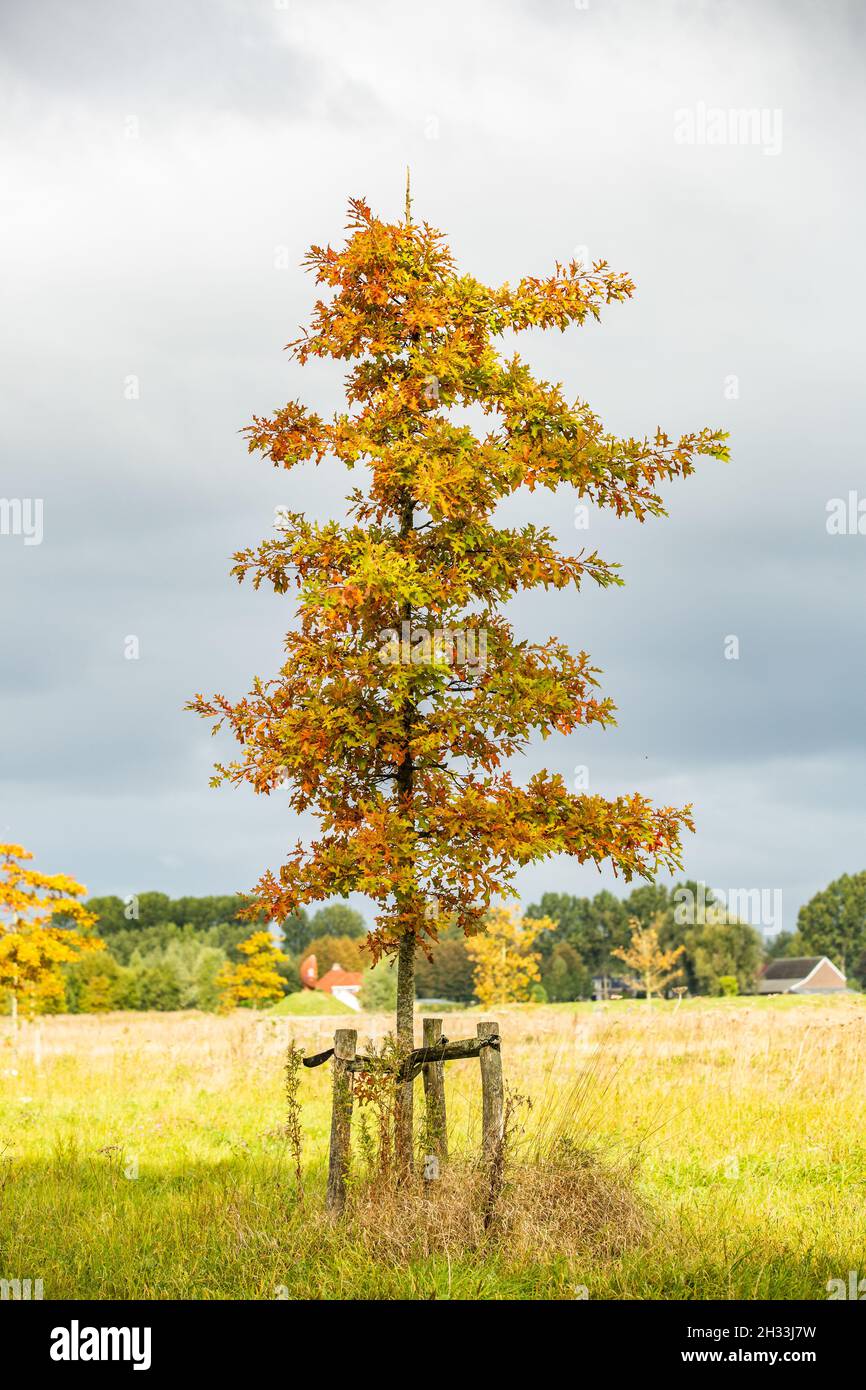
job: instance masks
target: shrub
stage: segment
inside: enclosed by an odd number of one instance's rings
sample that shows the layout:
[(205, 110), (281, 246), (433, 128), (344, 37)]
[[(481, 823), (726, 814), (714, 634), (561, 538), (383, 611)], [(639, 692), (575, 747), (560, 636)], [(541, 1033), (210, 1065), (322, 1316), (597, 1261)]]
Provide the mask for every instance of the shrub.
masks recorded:
[(383, 959), (374, 967), (366, 972), (360, 994), (360, 1001), (364, 1009), (371, 1011), (390, 1012), (396, 1008), (397, 988), (396, 971)]

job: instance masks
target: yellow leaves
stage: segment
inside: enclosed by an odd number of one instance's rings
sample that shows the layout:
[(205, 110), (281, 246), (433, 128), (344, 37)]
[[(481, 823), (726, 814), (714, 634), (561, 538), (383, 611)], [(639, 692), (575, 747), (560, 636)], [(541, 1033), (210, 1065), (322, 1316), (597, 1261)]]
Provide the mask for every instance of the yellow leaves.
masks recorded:
[(484, 1008), (505, 1003), (527, 1001), (531, 996), (532, 985), (540, 979), (540, 956), (531, 949), (541, 931), (556, 929), (551, 919), (523, 919), (502, 906), (491, 911), (485, 921), (483, 933), (471, 936), (467, 942), (467, 952), (474, 963), (474, 989), (479, 1002)]
[(23, 847), (19, 845), (8, 843), (0, 844), (0, 857), (4, 860), (32, 860), (33, 855)]
[(276, 966), (287, 958), (279, 949), (269, 931), (261, 930), (253, 933), (237, 947), (244, 957), (241, 962), (225, 965), (214, 980), (220, 993), (220, 1008), (222, 1012), (247, 1004), (258, 1007), (280, 998), (285, 991), (283, 981)]
[(659, 914), (650, 926), (644, 928), (636, 918), (630, 919), (631, 939), (629, 947), (613, 949), (612, 954), (623, 961), (640, 981), (644, 988), (648, 999), (655, 993), (660, 992), (682, 973), (676, 964), (685, 951), (685, 946), (681, 945), (668, 951), (663, 950), (659, 943), (659, 932), (664, 922), (664, 914)]
[(0, 847), (0, 986), (10, 990), (32, 1010), (45, 1001), (63, 1001), (64, 989), (59, 967), (85, 951), (103, 949), (102, 940), (86, 935), (97, 919), (78, 899), (86, 890), (76, 880), (65, 874), (47, 875), (22, 866), (22, 861), (32, 860), (33, 855), (20, 846), (4, 845)]

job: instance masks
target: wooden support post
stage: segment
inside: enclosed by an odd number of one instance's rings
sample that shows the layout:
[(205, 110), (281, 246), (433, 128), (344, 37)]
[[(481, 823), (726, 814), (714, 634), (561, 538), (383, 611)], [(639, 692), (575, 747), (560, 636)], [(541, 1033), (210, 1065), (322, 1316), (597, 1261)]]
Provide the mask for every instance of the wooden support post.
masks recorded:
[(349, 1164), (353, 1086), (352, 1077), (348, 1064), (355, 1058), (357, 1042), (357, 1031), (353, 1029), (337, 1029), (334, 1039), (332, 1113), (327, 1194), (327, 1209), (338, 1214), (344, 1206), (346, 1182)]
[[(482, 1155), (486, 1163), (493, 1162), (498, 1154), (503, 1135), (504, 1123), (504, 1093), (501, 1055), (498, 1046), (483, 1046), (479, 1054), (482, 1085)], [(499, 1025), (494, 1022), (482, 1022), (477, 1024), (477, 1036), (481, 1039), (499, 1035)]]
[[(444, 1082), (444, 1064), (440, 1062), (427, 1062), (422, 1067), (426, 1106), (427, 1126), (429, 1141), (435, 1153), (442, 1159), (447, 1158), (447, 1124)], [(427, 1017), (423, 1019), (423, 1044), (425, 1048), (435, 1046), (443, 1036), (442, 1019)]]

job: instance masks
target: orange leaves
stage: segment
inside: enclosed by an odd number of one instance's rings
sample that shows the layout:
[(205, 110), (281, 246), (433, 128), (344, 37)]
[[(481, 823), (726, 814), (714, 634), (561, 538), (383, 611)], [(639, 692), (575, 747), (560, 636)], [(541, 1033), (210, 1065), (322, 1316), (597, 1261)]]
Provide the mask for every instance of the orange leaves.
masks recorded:
[(319, 418), (297, 403), (290, 403), (269, 419), (254, 417), (253, 423), (243, 431), (248, 441), (249, 452), (264, 452), (275, 465), (289, 468), (301, 461), (312, 459), (317, 463), (329, 452), (332, 442), (332, 432)]
[(632, 281), (599, 261), (586, 270), (574, 263), (493, 289), (458, 271), (440, 233), (424, 224), (382, 222), (359, 198), (349, 203), (348, 236), (342, 248), (313, 246), (306, 262), (323, 290), (306, 331), (289, 347), (298, 366), (322, 357), (348, 362), (343, 408), (327, 420), (295, 401), (246, 430), (249, 447), (285, 467), (332, 458), (361, 470), (365, 485), (350, 494), (350, 524), (313, 524), (296, 512), (282, 515), (275, 536), (235, 556), (234, 575), (297, 594), (296, 623), (286, 637), (284, 662), (275, 676), (239, 700), (197, 698), (190, 707), (233, 733), (241, 749), (237, 762), (217, 768), (217, 778), (283, 796), (290, 812), (314, 811), (322, 833), (313, 844), (292, 849), (278, 873), (262, 876), (259, 901), (278, 919), (304, 903), (361, 891), (379, 904), (373, 951), (387, 950), (404, 930), (430, 942), (442, 920), (476, 930), (493, 900), (508, 891), (516, 866), (560, 852), (597, 865), (606, 860), (627, 878), (678, 865), (680, 833), (691, 826), (689, 810), (655, 809), (642, 797), (571, 796), (559, 777), (540, 772), (521, 788), (499, 770), (534, 734), (567, 736), (584, 725), (613, 723), (614, 704), (598, 693), (597, 672), (584, 652), (573, 655), (558, 641), (519, 642), (498, 610), (523, 588), (621, 584), (617, 569), (594, 552), (565, 556), (545, 528), (497, 526), (498, 506), (521, 488), (569, 486), (574, 496), (637, 519), (663, 513), (660, 485), (692, 473), (698, 457), (727, 458), (725, 435), (710, 428), (670, 438), (661, 428), (643, 439), (613, 437), (583, 401), (567, 399), (561, 385), (538, 378), (518, 356), (503, 357), (497, 340), (505, 332), (580, 324), (633, 293)]

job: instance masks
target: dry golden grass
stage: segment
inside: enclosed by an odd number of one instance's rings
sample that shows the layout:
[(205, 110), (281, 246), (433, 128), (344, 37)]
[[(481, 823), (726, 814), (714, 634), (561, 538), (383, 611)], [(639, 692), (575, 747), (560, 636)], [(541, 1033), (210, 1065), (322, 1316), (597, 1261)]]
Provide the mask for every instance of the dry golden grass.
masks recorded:
[[(322, 1211), (329, 1114), (330, 1066), (302, 1076), (304, 1195), (300, 1200), (285, 1136), (284, 1055), (290, 1039), (312, 1052), (325, 1048), (348, 1018), (128, 1014), (47, 1018), (12, 1033), (9, 1019), (0, 1019), (0, 1277), (43, 1278), (47, 1297), (573, 1297), (584, 1286), (592, 1297), (826, 1297), (826, 1280), (866, 1269), (866, 1008), (859, 996), (840, 999), (689, 1001), (680, 1005), (524, 1006), (494, 1010), (502, 1031), (506, 1082), (533, 1105), (517, 1107), (503, 1191), (485, 1230), (486, 1175), (476, 1162), (481, 1132), (477, 1062), (450, 1063), (446, 1070), (452, 1163), (428, 1193), (420, 1183), (395, 1197), (367, 1182), (357, 1123), (354, 1177), (346, 1219), (335, 1226)], [(451, 1038), (474, 1035), (479, 1013), (448, 1014), (445, 1029)], [(390, 1022), (360, 1015), (359, 1039), (381, 1040)]]

